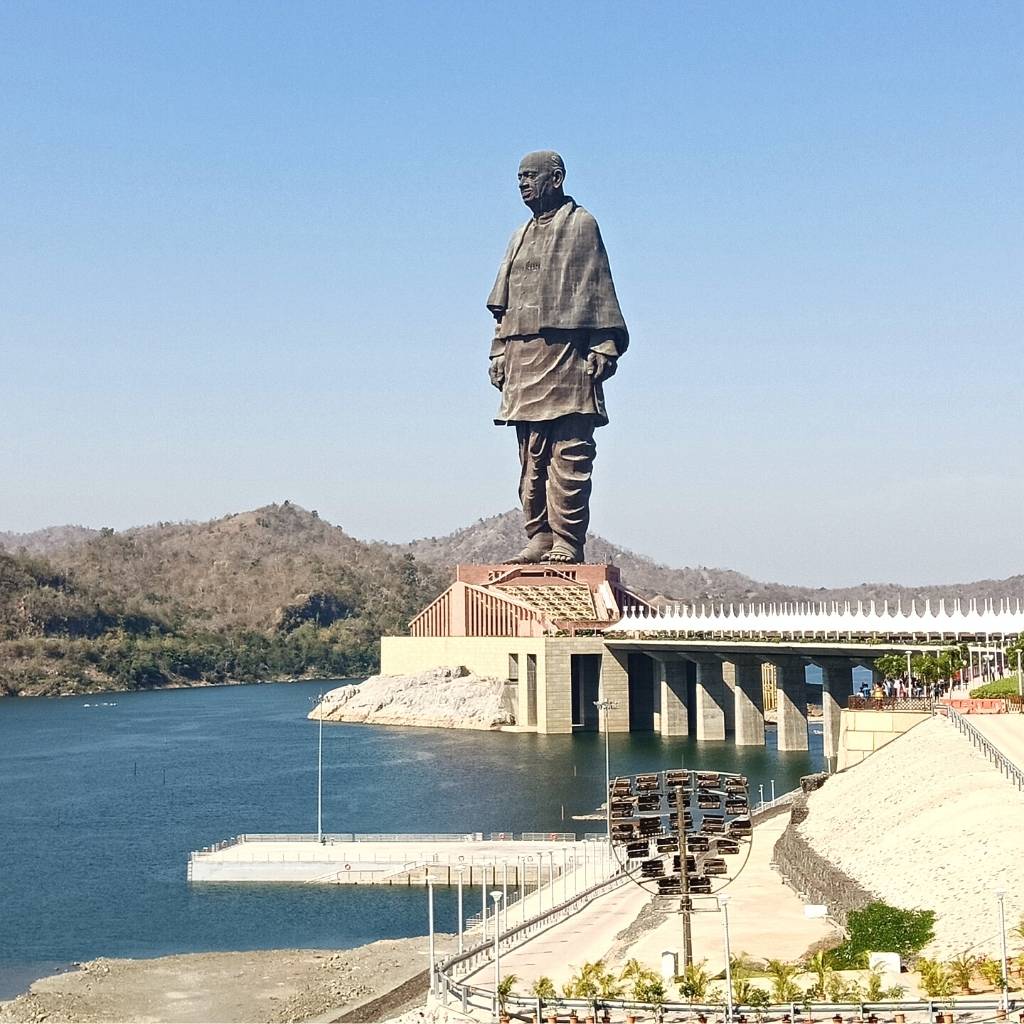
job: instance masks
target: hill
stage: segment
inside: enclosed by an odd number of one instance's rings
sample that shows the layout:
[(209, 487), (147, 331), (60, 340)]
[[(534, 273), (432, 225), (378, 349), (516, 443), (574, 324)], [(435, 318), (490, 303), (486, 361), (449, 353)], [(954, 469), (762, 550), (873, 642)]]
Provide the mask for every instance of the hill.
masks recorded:
[[(54, 527), (28, 534), (0, 534), (0, 693), (54, 693), (318, 675), (331, 677), (369, 674), (379, 667), (379, 635), (405, 633), (409, 619), (446, 586), (457, 563), (501, 561), (522, 545), (521, 514), (513, 511), (487, 518), (447, 536), (426, 538), (403, 544), (366, 543), (288, 501), (202, 523), (162, 523), (125, 530)], [(629, 587), (654, 600), (737, 602), (741, 601), (848, 600), (1017, 596), (1024, 593), (1024, 577), (933, 587), (868, 584), (844, 589), (810, 588), (758, 581), (732, 570), (702, 567), (673, 569), (596, 536), (588, 543), (588, 559), (618, 564)]]
[[(892, 583), (866, 583), (851, 587), (817, 588), (758, 581), (735, 570), (705, 567), (671, 568), (613, 543), (600, 536), (590, 535), (586, 555), (588, 561), (614, 563), (619, 567), (628, 586), (645, 597), (682, 602), (856, 601), (909, 600), (968, 598), (1015, 598), (1024, 596), (1024, 576), (931, 586), (911, 586)], [(394, 551), (411, 554), (419, 561), (445, 568), (467, 562), (498, 562), (523, 546), (522, 513), (510, 511), (477, 522), (443, 537), (429, 537), (393, 547)]]
[(116, 532), (107, 528), (50, 549), (50, 560), (23, 550), (0, 555), (0, 692), (48, 693), (309, 675), (342, 676), (370, 673), (378, 665), (379, 635), (404, 631), (409, 618), (444, 587), (444, 575), (409, 556), (358, 541), (308, 511), (286, 502), (204, 523), (160, 524)]

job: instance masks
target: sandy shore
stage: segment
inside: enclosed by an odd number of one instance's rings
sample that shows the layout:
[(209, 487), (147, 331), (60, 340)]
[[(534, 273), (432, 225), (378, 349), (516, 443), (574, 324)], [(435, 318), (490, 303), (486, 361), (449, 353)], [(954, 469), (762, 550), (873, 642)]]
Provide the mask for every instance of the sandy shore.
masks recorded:
[[(266, 1022), (335, 1021), (361, 1008), (359, 1020), (384, 1020), (423, 1000), (426, 992), (427, 944), (426, 936), (399, 940), (384, 940), (350, 950), (283, 950), (188, 954), (141, 960), (99, 959), (83, 964), (79, 970), (38, 980), (25, 994), (0, 1005), (0, 1023), (58, 1021), (80, 1024), (130, 1021), (139, 1024), (177, 1024)], [(450, 936), (438, 940), (438, 951), (452, 949)]]
[(809, 816), (799, 829), (814, 848), (867, 889), (892, 905), (936, 911), (935, 939), (926, 952), (945, 958), (968, 949), (977, 954), (999, 955), (996, 890), (1005, 889), (1007, 928), (1018, 924), (1024, 909), (1024, 796), (948, 722), (936, 717), (922, 723), (851, 770), (835, 776), (808, 800)]

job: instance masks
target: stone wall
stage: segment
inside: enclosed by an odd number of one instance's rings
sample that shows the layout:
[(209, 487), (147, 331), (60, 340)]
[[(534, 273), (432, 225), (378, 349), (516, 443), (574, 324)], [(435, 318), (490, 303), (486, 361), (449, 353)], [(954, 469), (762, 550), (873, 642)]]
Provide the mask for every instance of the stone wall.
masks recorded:
[(847, 915), (851, 910), (860, 909), (878, 898), (815, 851), (800, 834), (797, 826), (808, 817), (807, 795), (797, 798), (792, 807), (790, 823), (774, 847), (773, 860), (785, 881), (805, 897), (807, 902), (826, 905), (831, 918), (845, 927)]
[(931, 717), (931, 711), (845, 710), (841, 710), (838, 750), (838, 770), (842, 771), (859, 763), (876, 751), (912, 728)]

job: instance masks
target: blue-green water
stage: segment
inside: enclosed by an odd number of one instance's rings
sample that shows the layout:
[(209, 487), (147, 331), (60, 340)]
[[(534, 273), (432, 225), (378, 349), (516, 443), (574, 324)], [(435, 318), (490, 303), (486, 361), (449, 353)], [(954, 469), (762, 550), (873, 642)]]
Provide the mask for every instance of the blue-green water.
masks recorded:
[[(184, 874), (189, 851), (241, 832), (310, 832), (316, 829), (316, 725), (304, 718), (323, 683), (292, 683), (67, 698), (0, 700), (0, 999), (13, 995), (31, 979), (70, 962), (102, 955), (143, 957), (190, 951), (296, 947), (345, 948), (378, 939), (426, 933), (425, 895), (421, 888), (187, 885)], [(595, 733), (566, 737), (329, 725), (324, 728), (324, 829), (338, 832), (600, 831), (601, 822), (571, 821), (571, 815), (592, 812), (603, 799), (604, 740)], [(635, 734), (611, 736), (612, 772), (625, 774), (686, 764), (748, 773), (755, 801), (759, 782), (783, 792), (822, 763), (820, 726), (812, 729), (810, 753), (778, 753), (772, 730), (766, 749)], [(438, 927), (455, 931), (454, 892), (438, 889)]]

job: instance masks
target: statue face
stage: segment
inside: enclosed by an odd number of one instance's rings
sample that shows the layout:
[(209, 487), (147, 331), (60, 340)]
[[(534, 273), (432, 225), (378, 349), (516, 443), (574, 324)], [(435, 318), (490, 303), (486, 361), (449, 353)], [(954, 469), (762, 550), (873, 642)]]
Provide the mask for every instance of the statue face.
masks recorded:
[(560, 192), (564, 176), (562, 171), (551, 166), (550, 160), (530, 154), (522, 160), (517, 176), (520, 193), (524, 203), (532, 209), (536, 207), (543, 207), (550, 198)]

